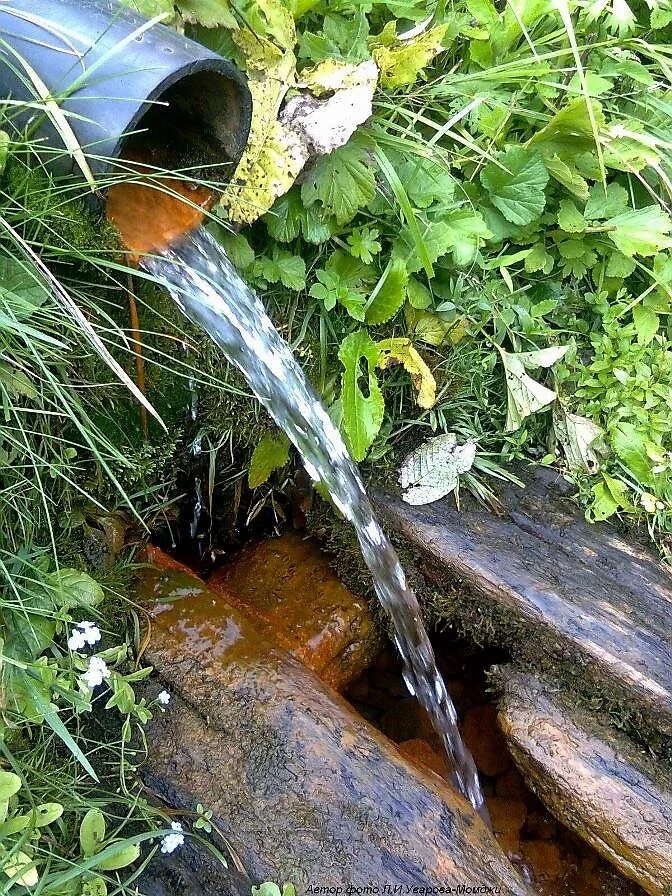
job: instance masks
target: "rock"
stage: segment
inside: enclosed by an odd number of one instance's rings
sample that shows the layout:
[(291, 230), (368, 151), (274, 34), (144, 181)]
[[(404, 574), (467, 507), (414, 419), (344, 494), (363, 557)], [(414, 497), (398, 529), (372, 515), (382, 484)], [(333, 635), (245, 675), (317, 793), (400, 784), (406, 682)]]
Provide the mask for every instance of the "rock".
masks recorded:
[(564, 874), (564, 866), (558, 845), (547, 841), (528, 840), (521, 843), (521, 849), (524, 860), (533, 868), (536, 883), (552, 883), (558, 881)]
[[(213, 824), (231, 845), (252, 881), (292, 881), (303, 895), (309, 882), (323, 886), (444, 885), (499, 886), (503, 896), (531, 894), (503, 855), (489, 831), (468, 803), (435, 775), (426, 774), (410, 765), (384, 737), (356, 716), (343, 700), (285, 651), (269, 642), (242, 612), (180, 570), (145, 569), (139, 596), (154, 602), (151, 642), (145, 657), (174, 696), (166, 713), (158, 714), (149, 727), (149, 759), (140, 771), (147, 787), (172, 807), (192, 810), (198, 801), (213, 811)], [(219, 896), (219, 889), (204, 887), (204, 896)]]
[(667, 770), (649, 760), (623, 734), (596, 722), (594, 718), (560, 697), (548, 683), (525, 673), (505, 669), (498, 672), (498, 681), (504, 690), (500, 705), (499, 721), (515, 761), (523, 776), (545, 805), (562, 823), (574, 831), (617, 867), (624, 875), (637, 882), (652, 896), (668, 896), (672, 872), (672, 778)]
[(525, 795), (526, 791), (525, 785), (521, 776), (515, 767), (512, 767), (498, 777), (495, 783), (495, 795), (502, 797), (521, 797)]
[(418, 738), (414, 738), (398, 744), (398, 750), (409, 762), (418, 767), (427, 769), (443, 778), (448, 781), (450, 773), (445, 756), (438, 752), (425, 740)]
[(555, 473), (541, 469), (526, 478), (525, 490), (512, 485), (501, 488), (502, 512), (497, 514), (464, 500), (459, 512), (450, 498), (424, 506), (410, 506), (398, 498), (380, 494), (375, 501), (384, 520), (418, 551), (422, 573), (451, 591), (450, 611), (461, 625), (492, 644), (507, 644), (542, 667), (562, 663), (577, 672), (575, 685), (591, 693), (600, 692), (640, 726), (644, 720), (652, 738), (667, 735), (672, 750), (672, 640), (669, 633), (672, 614), (672, 577), (651, 552), (620, 536), (607, 524), (588, 525), (568, 491), (569, 485)]
[(383, 733), (393, 741), (397, 743), (420, 738), (432, 743), (439, 743), (439, 739), (433, 729), (431, 721), (427, 713), (415, 698), (407, 697), (401, 700), (396, 700), (380, 719), (379, 727)]
[(507, 770), (512, 763), (503, 737), (497, 723), (497, 709), (491, 704), (483, 704), (471, 708), (466, 714), (463, 725), (463, 736), (479, 771), (484, 774), (495, 777)]
[(511, 799), (494, 796), (486, 800), (495, 835), (502, 849), (508, 854), (518, 853), (520, 845), (520, 833), (526, 821), (527, 809), (525, 802), (520, 799)]
[(208, 583), (214, 591), (224, 587), (229, 600), (250, 616), (261, 631), (291, 653), (333, 688), (341, 691), (362, 674), (375, 658), (382, 643), (366, 601), (351, 593), (339, 580), (330, 567), (327, 557), (314, 542), (295, 534), (288, 534), (276, 539), (269, 539), (243, 549), (236, 560), (212, 576)]

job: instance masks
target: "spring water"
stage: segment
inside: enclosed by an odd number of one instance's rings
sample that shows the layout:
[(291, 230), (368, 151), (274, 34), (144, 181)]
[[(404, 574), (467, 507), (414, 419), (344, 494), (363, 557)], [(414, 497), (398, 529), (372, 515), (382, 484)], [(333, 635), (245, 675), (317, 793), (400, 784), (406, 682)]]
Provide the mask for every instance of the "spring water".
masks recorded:
[(269, 319), (260, 300), (241, 279), (221, 246), (204, 228), (199, 228), (158, 254), (144, 257), (141, 263), (146, 270), (162, 281), (185, 316), (204, 330), (222, 350), (226, 358), (241, 370), (256, 396), (299, 451), (308, 474), (326, 487), (335, 505), (355, 529), (364, 559), (371, 572), (377, 597), (393, 621), (396, 645), (402, 658), (405, 683), (430, 716), (450, 759), (454, 784), (487, 820), (487, 814), (474, 762), (459, 733), (455, 709), (436, 664), (433, 650), (423, 624), (417, 599), (408, 586), (399, 559), (376, 518), (358, 472), (339, 433), (290, 350)]

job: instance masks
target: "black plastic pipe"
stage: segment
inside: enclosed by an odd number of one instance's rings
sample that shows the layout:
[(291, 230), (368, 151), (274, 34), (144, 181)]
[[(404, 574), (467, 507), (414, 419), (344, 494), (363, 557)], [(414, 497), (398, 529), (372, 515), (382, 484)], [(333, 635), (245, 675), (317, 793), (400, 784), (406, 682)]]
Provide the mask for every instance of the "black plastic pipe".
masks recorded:
[(209, 176), (225, 179), (242, 154), (249, 132), (252, 102), (245, 78), (233, 64), (199, 44), (158, 23), (147, 27), (148, 22), (111, 0), (0, 0), (0, 98), (35, 103), (35, 109), (9, 105), (6, 112), (19, 134), (29, 133), (45, 163), (60, 174), (77, 173), (79, 167), (74, 154), (67, 148), (58, 124), (59, 114), (46, 113), (37, 107), (44, 106), (43, 85), (57, 104), (83, 152), (95, 179), (103, 182), (121, 156), (142, 142), (142, 153), (167, 168), (208, 166)]

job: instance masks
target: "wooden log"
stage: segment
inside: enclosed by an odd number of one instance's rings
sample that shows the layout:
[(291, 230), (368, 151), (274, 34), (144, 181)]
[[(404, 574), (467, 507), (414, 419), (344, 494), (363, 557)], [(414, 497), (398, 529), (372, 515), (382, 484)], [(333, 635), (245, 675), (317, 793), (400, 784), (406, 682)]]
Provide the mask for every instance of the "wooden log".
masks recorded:
[(499, 707), (499, 722), (515, 761), (524, 778), (554, 815), (589, 843), (625, 875), (638, 883), (652, 896), (669, 896), (672, 877), (672, 778), (660, 765), (655, 763), (622, 734), (597, 722), (587, 713), (568, 704), (551, 684), (526, 673), (506, 668), (498, 671), (496, 678), (503, 692)]
[(346, 702), (286, 652), (268, 642), (244, 615), (227, 603), (222, 592), (211, 593), (199, 581), (179, 570), (146, 570), (141, 595), (156, 603), (148, 659), (174, 697), (165, 713), (151, 723), (149, 759), (141, 772), (147, 786), (170, 805), (193, 810), (198, 801), (214, 811), (214, 824), (226, 835), (254, 883), (267, 879), (295, 882), (298, 894), (310, 893), (309, 887), (360, 887), (411, 886), (485, 888), (463, 892), (488, 892), (488, 886), (507, 896), (530, 894), (471, 805), (437, 777), (409, 765), (390, 742), (355, 714)]
[(672, 577), (650, 551), (619, 535), (608, 525), (588, 525), (568, 492), (568, 484), (548, 470), (540, 470), (526, 482), (526, 489), (510, 486), (503, 491), (501, 514), (473, 505), (458, 511), (450, 498), (426, 506), (414, 507), (391, 495), (377, 495), (377, 505), (388, 526), (398, 532), (422, 558), (422, 572), (441, 586), (457, 586), (458, 616), (462, 608), (475, 625), (481, 611), (492, 628), (491, 642), (515, 644), (547, 662), (550, 658), (569, 659), (581, 676), (589, 675), (592, 683), (630, 712), (643, 715), (651, 731), (672, 736)]

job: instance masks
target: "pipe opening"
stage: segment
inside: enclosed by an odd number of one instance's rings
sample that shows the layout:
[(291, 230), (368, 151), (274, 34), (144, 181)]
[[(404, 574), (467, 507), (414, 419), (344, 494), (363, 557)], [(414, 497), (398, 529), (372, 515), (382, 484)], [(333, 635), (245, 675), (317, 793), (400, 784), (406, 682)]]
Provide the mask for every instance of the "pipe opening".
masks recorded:
[(184, 76), (152, 98), (149, 106), (133, 125), (133, 132), (121, 140), (118, 153), (122, 158), (140, 160), (149, 165), (175, 172), (181, 170), (204, 180), (222, 182), (227, 181), (243, 149), (247, 132), (245, 112), (240, 85), (223, 73), (213, 70), (200, 70)]

